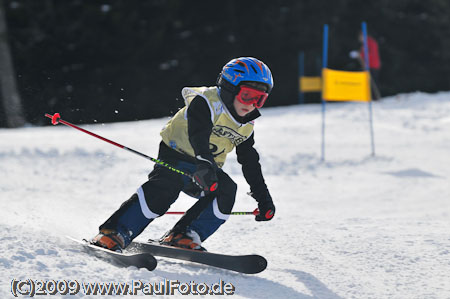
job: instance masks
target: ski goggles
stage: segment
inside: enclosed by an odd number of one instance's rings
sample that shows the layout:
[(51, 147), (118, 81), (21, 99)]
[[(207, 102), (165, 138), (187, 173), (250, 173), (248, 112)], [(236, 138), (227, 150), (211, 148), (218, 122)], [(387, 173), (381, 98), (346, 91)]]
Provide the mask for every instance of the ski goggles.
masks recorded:
[(239, 102), (246, 105), (252, 105), (252, 104), (257, 108), (261, 108), (264, 104), (269, 94), (265, 92), (248, 86), (242, 85), (239, 92), (236, 97)]

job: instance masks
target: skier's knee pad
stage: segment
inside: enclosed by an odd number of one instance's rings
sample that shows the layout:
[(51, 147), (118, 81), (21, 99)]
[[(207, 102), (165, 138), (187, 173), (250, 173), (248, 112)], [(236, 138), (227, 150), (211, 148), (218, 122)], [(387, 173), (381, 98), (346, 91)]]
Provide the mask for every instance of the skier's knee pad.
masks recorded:
[(224, 172), (220, 170), (217, 174), (219, 181), (219, 186), (217, 192), (216, 191), (217, 204), (219, 211), (224, 214), (230, 214), (234, 205), (237, 191), (237, 184)]
[[(149, 176), (149, 180), (141, 186), (138, 190), (138, 194), (141, 205), (147, 208), (153, 213), (159, 215), (163, 215), (168, 210), (171, 205), (178, 197), (180, 192), (183, 187), (183, 183), (179, 174), (162, 167), (156, 167)], [(139, 193), (140, 189), (142, 193)]]

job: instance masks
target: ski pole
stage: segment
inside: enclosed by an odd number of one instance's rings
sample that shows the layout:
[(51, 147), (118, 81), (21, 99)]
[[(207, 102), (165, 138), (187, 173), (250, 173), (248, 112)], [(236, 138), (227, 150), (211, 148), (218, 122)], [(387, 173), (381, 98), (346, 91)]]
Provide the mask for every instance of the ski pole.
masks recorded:
[(135, 154), (152, 161), (157, 164), (167, 168), (182, 175), (186, 176), (192, 179), (194, 177), (190, 174), (175, 168), (161, 160), (153, 158), (142, 153), (127, 147), (108, 139), (86, 130), (75, 125), (62, 119), (61, 118), (59, 113), (53, 114), (55, 115), (45, 114), (46, 117), (50, 118), (53, 125), (58, 125), (56, 124), (61, 123), (67, 126), (74, 128), (92, 136), (104, 141)]
[[(256, 209), (252, 212), (231, 212), (230, 215), (259, 215), (259, 209)], [(184, 215), (185, 213), (186, 212), (176, 211), (169, 211), (171, 212), (167, 212), (164, 214), (179, 215)]]

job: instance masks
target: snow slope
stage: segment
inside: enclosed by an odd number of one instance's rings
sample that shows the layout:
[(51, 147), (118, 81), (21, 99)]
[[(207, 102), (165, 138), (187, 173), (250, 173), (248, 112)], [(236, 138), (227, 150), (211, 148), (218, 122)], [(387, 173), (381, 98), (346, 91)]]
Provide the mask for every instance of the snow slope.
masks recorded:
[[(326, 161), (320, 162), (321, 105), (294, 106), (262, 109), (263, 117), (257, 120), (255, 136), (266, 180), (278, 209), (274, 220), (266, 223), (255, 222), (252, 216), (234, 216), (214, 235), (203, 244), (210, 251), (234, 254), (257, 253), (266, 257), (269, 263), (267, 270), (257, 275), (247, 275), (161, 258), (155, 271), (120, 268), (88, 255), (64, 237), (89, 238), (95, 234), (99, 225), (146, 180), (146, 175), (153, 167), (152, 163), (71, 128), (60, 125), (56, 126), (0, 130), (0, 298), (11, 298), (11, 280), (75, 280), (79, 282), (129, 282), (139, 280), (152, 283), (168, 280), (213, 284), (222, 280), (235, 286), (236, 292), (233, 298), (450, 298), (450, 92), (434, 94), (415, 93), (386, 98), (373, 104), (376, 156), (371, 158), (367, 105), (359, 103), (327, 104)], [(85, 126), (89, 130), (156, 158), (160, 130), (167, 119)], [(254, 210), (256, 201), (246, 195), (248, 188), (233, 153), (224, 168), (239, 185), (235, 210)], [(167, 215), (154, 221), (138, 239), (144, 240), (160, 236), (177, 221), (178, 216)], [(186, 210), (195, 201), (182, 194), (170, 210)]]

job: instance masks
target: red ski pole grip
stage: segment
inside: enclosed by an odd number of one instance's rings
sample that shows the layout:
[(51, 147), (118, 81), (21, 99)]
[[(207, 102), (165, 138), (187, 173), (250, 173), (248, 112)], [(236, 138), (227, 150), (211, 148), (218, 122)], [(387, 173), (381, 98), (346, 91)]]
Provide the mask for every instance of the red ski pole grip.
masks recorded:
[(215, 183), (211, 186), (209, 191), (213, 192), (214, 191), (217, 189), (218, 185), (217, 181), (216, 183)]

